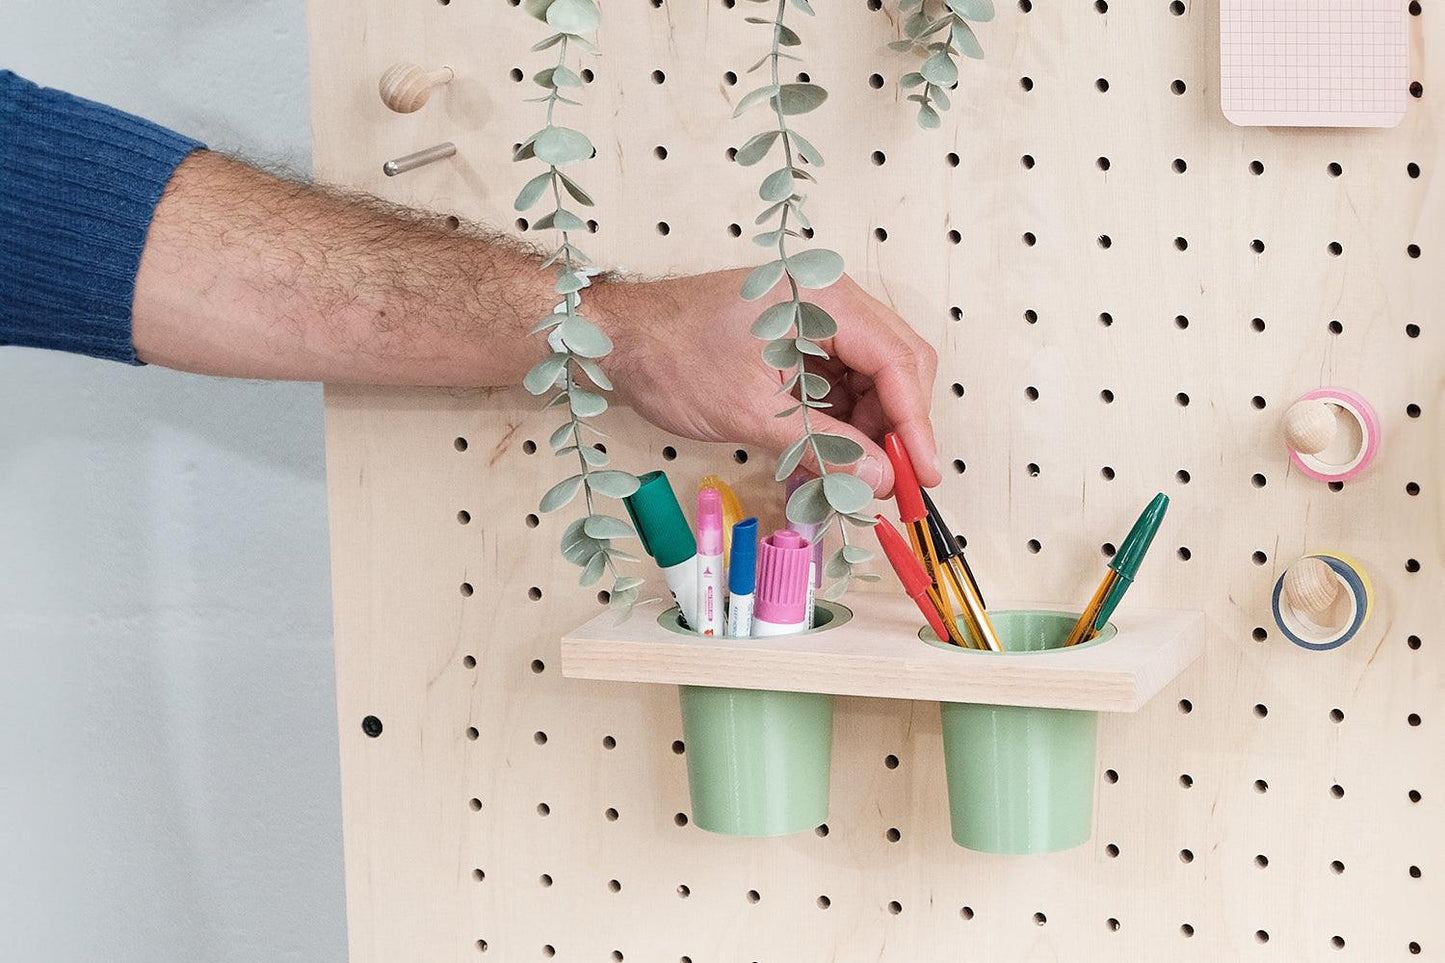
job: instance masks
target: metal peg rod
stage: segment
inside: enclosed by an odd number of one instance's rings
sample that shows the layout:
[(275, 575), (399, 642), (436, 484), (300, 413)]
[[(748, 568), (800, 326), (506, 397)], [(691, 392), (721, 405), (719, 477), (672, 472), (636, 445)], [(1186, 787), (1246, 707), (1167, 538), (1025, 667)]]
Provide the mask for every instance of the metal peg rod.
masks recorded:
[(387, 161), (381, 166), (385, 175), (394, 176), (457, 154), (456, 147), (453, 142), (444, 142), (437, 145)]

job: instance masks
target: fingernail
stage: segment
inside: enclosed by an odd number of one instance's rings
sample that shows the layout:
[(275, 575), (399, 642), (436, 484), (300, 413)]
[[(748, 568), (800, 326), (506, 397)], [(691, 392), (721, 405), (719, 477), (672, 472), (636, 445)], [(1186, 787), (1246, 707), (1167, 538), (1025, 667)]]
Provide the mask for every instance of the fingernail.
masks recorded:
[(883, 480), (883, 468), (879, 461), (871, 457), (865, 457), (859, 464), (855, 474), (862, 481), (877, 492)]

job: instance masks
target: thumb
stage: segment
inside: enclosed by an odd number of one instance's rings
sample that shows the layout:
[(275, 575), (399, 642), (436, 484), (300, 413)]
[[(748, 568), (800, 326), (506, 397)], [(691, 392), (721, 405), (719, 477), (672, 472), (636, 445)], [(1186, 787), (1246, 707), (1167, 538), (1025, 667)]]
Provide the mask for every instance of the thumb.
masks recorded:
[[(872, 489), (877, 497), (885, 497), (891, 492), (894, 482), (891, 464), (880, 446), (856, 428), (813, 408), (807, 414), (813, 433), (842, 436), (862, 447), (863, 455), (859, 461), (847, 466), (830, 466), (830, 470), (847, 472), (855, 475)], [(803, 435), (802, 410), (784, 418), (766, 417), (763, 424), (753, 423), (758, 428), (754, 440), (779, 455), (791, 448)], [(813, 446), (805, 444), (798, 467), (814, 476), (820, 474)]]

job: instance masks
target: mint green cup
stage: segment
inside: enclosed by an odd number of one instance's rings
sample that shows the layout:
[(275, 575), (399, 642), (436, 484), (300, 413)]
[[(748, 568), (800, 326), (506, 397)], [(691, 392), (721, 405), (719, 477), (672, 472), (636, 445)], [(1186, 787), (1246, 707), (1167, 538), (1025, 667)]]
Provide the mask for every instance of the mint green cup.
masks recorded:
[[(1049, 853), (1072, 848), (1087, 842), (1092, 833), (1097, 717), (1096, 711), (944, 702), (940, 707), (952, 836), (958, 845), (978, 852), (1013, 855)], [(927, 628), (920, 635), (925, 641), (965, 658), (1029, 658), (1031, 654), (1061, 647), (1078, 615), (1040, 610), (998, 611), (988, 613), (1005, 651), (1000, 653), (968, 649), (940, 642)], [(1111, 623), (1095, 639), (1074, 648), (1079, 650), (1107, 643), (1117, 632)]]
[[(833, 695), (695, 686), (679, 686), (679, 691), (693, 824), (718, 834), (751, 837), (775, 837), (811, 830), (827, 821), (833, 726)], [(819, 601), (816, 610), (814, 633), (836, 627), (852, 617), (848, 608)], [(676, 610), (670, 610), (658, 619), (663, 626), (679, 632)], [(754, 640), (736, 639), (744, 647)]]

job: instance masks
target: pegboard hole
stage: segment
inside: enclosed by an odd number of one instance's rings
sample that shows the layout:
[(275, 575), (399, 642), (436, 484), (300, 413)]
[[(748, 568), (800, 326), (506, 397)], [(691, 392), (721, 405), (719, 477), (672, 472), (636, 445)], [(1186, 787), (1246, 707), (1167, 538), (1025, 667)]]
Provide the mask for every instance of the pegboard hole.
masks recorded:
[(1113, 403), (1115, 399), (1115, 395), (1113, 391), (1107, 388), (1100, 391), (1100, 398), (1105, 404), (1109, 404)]
[(1103, 774), (1106, 782), (1110, 784), (1117, 784), (1119, 780), (1119, 775), (1117, 771), (1111, 768), (1105, 770)]
[(737, 84), (738, 80), (738, 75), (733, 71), (730, 70), (725, 72), (723, 79), (725, 84), (728, 86), (733, 86)]
[(446, 230), (450, 231), (459, 230), (461, 223), (459, 218), (453, 215), (449, 215), (444, 218), (443, 225)]
[(868, 82), (869, 86), (873, 89), (882, 89), (884, 85), (884, 79), (881, 74), (875, 73), (869, 75)]
[(1179, 174), (1184, 174), (1188, 168), (1187, 162), (1182, 158), (1175, 158), (1172, 163), (1172, 167), (1175, 172)]
[(1115, 918), (1110, 918), (1106, 920), (1106, 928), (1113, 932), (1119, 931), (1121, 927), (1120, 921)]
[(1253, 784), (1253, 788), (1257, 794), (1264, 794), (1268, 792), (1269, 787), (1267, 781), (1263, 779), (1256, 779)]
[(748, 890), (746, 894), (746, 899), (749, 904), (757, 904), (761, 899), (759, 891), (754, 890)]
[(610, 879), (607, 884), (608, 891), (612, 893), (619, 893), (622, 889), (622, 885), (618, 879)]
[(1099, 156), (1096, 160), (1097, 167), (1102, 171), (1108, 171), (1111, 166), (1111, 160), (1106, 156)]
[(670, 226), (665, 222), (658, 222), (656, 225), (656, 229), (659, 235), (666, 236), (670, 234)]
[(1189, 245), (1187, 239), (1182, 236), (1179, 236), (1175, 238), (1173, 243), (1176, 250), (1182, 252), (1187, 250)]
[(1413, 650), (1418, 650), (1421, 648), (1422, 642), (1421, 638), (1417, 635), (1411, 635), (1407, 636), (1406, 643), (1409, 648)]
[(1343, 798), (1345, 794), (1344, 788), (1338, 784), (1333, 784), (1329, 791), (1332, 798), (1339, 799)]
[(1171, 84), (1171, 91), (1176, 95), (1183, 95), (1187, 89), (1185, 82), (1181, 79), (1174, 79)]
[(1039, 391), (1037, 387), (1033, 386), (1028, 386), (1025, 390), (1026, 398), (1031, 401), (1037, 401), (1039, 398)]
[(533, 601), (540, 601), (543, 596), (542, 590), (536, 586), (531, 586), (528, 591), (528, 598)]
[(1336, 875), (1342, 875), (1345, 870), (1345, 865), (1342, 861), (1334, 860), (1330, 864), (1331, 872)]
[(1120, 854), (1120, 850), (1117, 844), (1110, 843), (1105, 846), (1105, 852), (1108, 857), (1117, 859)]
[(829, 834), (830, 831), (828, 825), (825, 823), (815, 827), (815, 835), (821, 838), (826, 838)]
[(876, 227), (873, 232), (875, 240), (881, 242), (885, 242), (888, 238), (888, 234), (885, 228), (881, 227)]
[(1193, 787), (1194, 783), (1193, 777), (1189, 774), (1185, 773), (1180, 775), (1178, 781), (1181, 787), (1185, 789), (1189, 789)]
[(672, 752), (677, 755), (682, 755), (685, 751), (685, 745), (683, 741), (679, 740), (675, 740), (671, 745)]
[(1176, 480), (1181, 484), (1189, 484), (1192, 476), (1191, 476), (1190, 472), (1184, 469), (1181, 469), (1176, 472)]
[(655, 69), (651, 72), (650, 77), (654, 84), (661, 84), (665, 83), (666, 77), (663, 71)]
[(477, 663), (476, 659), (473, 655), (468, 655), (463, 657), (463, 666), (468, 669), (475, 668)]
[(1338, 708), (1332, 708), (1329, 713), (1329, 717), (1332, 722), (1339, 723), (1343, 722), (1345, 718), (1345, 714), (1344, 711)]
[(1332, 162), (1327, 165), (1327, 171), (1330, 177), (1339, 177), (1342, 175), (1343, 171), (1342, 165), (1337, 162)]
[(950, 390), (955, 397), (963, 397), (967, 391), (961, 383), (956, 382), (951, 385)]
[(542, 674), (545, 670), (545, 663), (539, 659), (534, 659), (530, 664), (531, 671), (535, 674)]
[(671, 461), (677, 459), (677, 450), (671, 445), (663, 447), (661, 454), (662, 458), (667, 461)]
[(1032, 232), (1025, 232), (1022, 236), (1022, 240), (1025, 246), (1031, 247), (1036, 245), (1037, 241), (1036, 235)]
[(1102, 77), (1095, 80), (1095, 87), (1099, 92), (1104, 93), (1110, 89), (1110, 82), (1105, 78)]
[(538, 731), (534, 732), (533, 739), (534, 743), (540, 746), (548, 744), (548, 735), (543, 731)]
[(674, 823), (677, 827), (682, 828), (687, 826), (689, 822), (689, 818), (686, 813), (679, 812), (674, 815)]
[[(1190, 923), (1183, 923), (1180, 927), (1180, 932), (1183, 937), (1190, 938), (1194, 936), (1195, 932), (1195, 928)], [(1177, 4), (1180, 0), (1175, 0)]]
[(539, 884), (544, 888), (553, 886), (553, 879), (551, 875), (544, 873), (539, 876)]
[(1268, 560), (1266, 552), (1256, 550), (1251, 555), (1252, 563), (1258, 566), (1262, 566), (1266, 564)]
[(515, 82), (521, 82), (524, 77), (523, 71), (519, 68), (512, 68), (509, 72), (509, 79)]
[(1262, 254), (1265, 250), (1265, 243), (1260, 238), (1255, 238), (1250, 241), (1250, 249), (1257, 254)]
[(1033, 915), (1033, 920), (1035, 924), (1041, 926), (1046, 925), (1047, 921), (1046, 915), (1042, 912), (1035, 912)]
[(1414, 879), (1420, 879), (1422, 876), (1422, 872), (1419, 866), (1411, 865), (1408, 871), (1409, 876)]
[(893, 770), (899, 769), (900, 761), (896, 755), (890, 754), (885, 757), (884, 764), (886, 769)]
[(1420, 716), (1415, 713), (1410, 713), (1407, 717), (1407, 724), (1411, 727), (1419, 727), (1422, 721)]
[(486, 874), (481, 868), (475, 868), (472, 872), (472, 878), (477, 882), (484, 882)]
[(1186, 848), (1180, 850), (1178, 856), (1181, 862), (1188, 864), (1193, 862), (1194, 856), (1192, 850)]
[(1327, 249), (1330, 254), (1337, 257), (1342, 255), (1343, 251), (1343, 248), (1341, 243), (1337, 241), (1331, 241), (1328, 245)]
[(1174, 320), (1176, 328), (1183, 330), (1187, 329), (1189, 326), (1189, 320), (1187, 316), (1180, 314), (1181, 315), (1176, 315)]
[(966, 905), (960, 908), (960, 916), (963, 920), (968, 921), (974, 920), (975, 912), (972, 907)]
[(524, 522), (528, 528), (537, 528), (540, 523), (540, 517), (534, 513), (530, 513), (525, 516)]
[(1101, 552), (1105, 558), (1111, 558), (1115, 555), (1117, 550), (1115, 544), (1107, 542), (1101, 545)]
[(958, 322), (963, 320), (963, 312), (960, 306), (952, 306), (950, 309), (950, 316), (953, 321)]
[(669, 154), (668, 150), (665, 146), (659, 145), (654, 148), (654, 156), (660, 160), (666, 160)]
[(1405, 332), (1408, 337), (1414, 339), (1419, 337), (1421, 329), (1418, 324), (1412, 323), (1407, 323), (1405, 327)]
[(1116, 476), (1115, 470), (1109, 466), (1103, 466), (1101, 469), (1101, 476), (1107, 481), (1112, 481)]
[(1188, 562), (1192, 557), (1192, 551), (1186, 546), (1181, 546), (1177, 551), (1177, 556), (1181, 561)]
[(961, 158), (956, 152), (950, 152), (946, 154), (945, 159), (948, 166), (956, 168), (961, 164)]
[(1334, 949), (1343, 949), (1347, 943), (1342, 936), (1336, 935), (1331, 938), (1331, 944)]
[(1029, 154), (1023, 154), (1020, 159), (1021, 166), (1026, 170), (1033, 169), (1036, 163), (1035, 158)]
[(891, 843), (898, 843), (901, 839), (901, 831), (891, 826), (885, 833), (886, 840)]
[(1019, 82), (1022, 89), (1027, 92), (1033, 90), (1034, 86), (1034, 82), (1031, 77), (1026, 76), (1022, 76)]
[(871, 162), (876, 166), (881, 166), (885, 164), (887, 159), (886, 154), (880, 150), (874, 150), (870, 155)]
[(1038, 477), (1041, 472), (1040, 466), (1036, 463), (1026, 463), (1025, 469), (1027, 474), (1031, 477)]
[(1263, 854), (1257, 854), (1254, 859), (1255, 865), (1260, 868), (1267, 868), (1269, 864), (1269, 860), (1267, 856)]
[(1262, 627), (1255, 627), (1252, 631), (1252, 638), (1257, 642), (1264, 642), (1268, 636), (1267, 630)]
[(615, 807), (609, 807), (604, 810), (604, 819), (610, 822), (616, 822), (620, 817), (620, 813)]
[(544, 944), (542, 951), (542, 955), (547, 958), (555, 957), (555, 948), (550, 944)]
[(478, 812), (483, 808), (483, 804), (479, 798), (474, 797), (468, 800), (468, 805), (471, 811)]
[(1412, 179), (1418, 179), (1420, 176), (1421, 170), (1418, 164), (1414, 162), (1409, 162), (1407, 165), (1407, 175)]
[(1267, 326), (1265, 320), (1259, 317), (1255, 317), (1251, 319), (1251, 326), (1254, 331), (1261, 333), (1265, 331)]
[(1106, 234), (1102, 234), (1098, 236), (1097, 241), (1098, 245), (1103, 249), (1107, 249), (1111, 248), (1113, 242), (1110, 236)]
[(1032, 11), (1033, 7), (1032, 0), (1018, 0), (1019, 9), (1026, 14)]
[(1041, 544), (1039, 540), (1035, 539), (1030, 539), (1026, 544), (1027, 550), (1032, 554), (1038, 554), (1041, 550)]
[(741, 237), (742, 229), (740, 225), (736, 223), (728, 224), (727, 232), (731, 237), (736, 238)]
[(1407, 573), (1414, 574), (1420, 572), (1420, 562), (1413, 558), (1411, 558), (1406, 560), (1405, 566)]
[(455, 438), (453, 443), (455, 451), (464, 452), (468, 449), (468, 442), (466, 438), (460, 436)]
[(1178, 700), (1178, 710), (1183, 714), (1190, 714), (1193, 710), (1192, 701), (1186, 698)]
[(685, 899), (689, 897), (691, 893), (690, 887), (685, 884), (680, 884), (676, 889), (677, 895), (681, 898)]
[(887, 905), (888, 912), (892, 915), (898, 915), (902, 913), (903, 909), (901, 902), (895, 900), (889, 902)]
[(1335, 335), (1340, 335), (1343, 331), (1343, 326), (1341, 322), (1337, 320), (1332, 320), (1327, 323), (1327, 329), (1330, 334)]
[(827, 910), (831, 905), (831, 899), (826, 895), (818, 895), (816, 902), (817, 907), (822, 910)]
[(466, 736), (469, 740), (476, 741), (479, 737), (480, 733), (478, 729), (474, 727), (468, 727), (465, 732)]
[(469, 582), (462, 582), (459, 586), (459, 592), (464, 597), (471, 597), (474, 593), (474, 588)]
[(1422, 83), (1418, 81), (1414, 81), (1409, 86), (1409, 92), (1412, 97), (1418, 99), (1423, 96), (1423, 87)]
[(1108, 9), (1108, 5), (1107, 0), (1095, 0), (1094, 6), (1096, 11), (1101, 14), (1107, 13)]
[(371, 738), (376, 738), (380, 736), (384, 729), (382, 721), (376, 715), (368, 715), (363, 718), (361, 725), (362, 730), (365, 735)]
[(959, 459), (955, 459), (952, 463), (953, 468), (957, 474), (964, 474), (967, 469), (966, 463)]
[(1261, 702), (1254, 705), (1252, 712), (1257, 718), (1265, 718), (1268, 714), (1269, 711), (1267, 706)]
[(457, 523), (464, 525), (469, 524), (471, 520), (471, 516), (469, 512), (465, 510), (459, 510), (456, 516)]
[(1098, 320), (1101, 325), (1106, 328), (1112, 326), (1114, 320), (1112, 314), (1109, 312), (1101, 312), (1098, 316)]
[(478, 951), (484, 953), (488, 951), (489, 945), (485, 939), (478, 939), (475, 944)]
[(1268, 932), (1262, 929), (1255, 932), (1255, 941), (1262, 944), (1268, 943), (1270, 938)]
[(1249, 169), (1252, 174), (1258, 176), (1262, 175), (1265, 171), (1265, 166), (1262, 161), (1255, 159), (1250, 162)]
[(1416, 419), (1421, 416), (1422, 410), (1419, 404), (1411, 403), (1406, 405), (1406, 413), (1409, 418)]
[(950, 229), (947, 233), (947, 237), (950, 242), (951, 243), (956, 245), (961, 243), (962, 237), (960, 232), (955, 229)]
[(1038, 313), (1033, 309), (1026, 309), (1022, 315), (1027, 324), (1036, 324), (1038, 320)]
[(734, 461), (738, 464), (745, 464), (749, 461), (749, 456), (747, 451), (743, 449), (738, 449), (734, 451), (733, 456)]
[(602, 745), (604, 749), (609, 750), (615, 749), (616, 745), (617, 745), (615, 737), (607, 735), (602, 738)]

